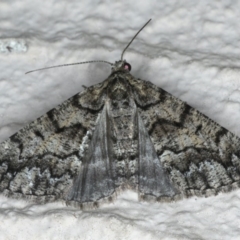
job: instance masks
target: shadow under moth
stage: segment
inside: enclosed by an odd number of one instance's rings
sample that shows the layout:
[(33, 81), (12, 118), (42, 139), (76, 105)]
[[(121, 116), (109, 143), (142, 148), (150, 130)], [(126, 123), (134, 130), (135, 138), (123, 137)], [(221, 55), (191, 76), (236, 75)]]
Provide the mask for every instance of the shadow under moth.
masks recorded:
[[(112, 200), (121, 189), (130, 188), (137, 191), (141, 200), (148, 201), (169, 201), (191, 196), (208, 196), (238, 188), (240, 184), (240, 139), (236, 136), (187, 104), (148, 81), (137, 79), (130, 74), (131, 66), (123, 59), (112, 64), (112, 71), (109, 77), (101, 83), (89, 87), (72, 97), (22, 129), (5, 141), (0, 144), (0, 192), (9, 197), (31, 199), (38, 203), (44, 203), (59, 200), (65, 200), (67, 204), (84, 208), (96, 207), (102, 202)], [(122, 54), (146, 24), (139, 31), (125, 49)]]

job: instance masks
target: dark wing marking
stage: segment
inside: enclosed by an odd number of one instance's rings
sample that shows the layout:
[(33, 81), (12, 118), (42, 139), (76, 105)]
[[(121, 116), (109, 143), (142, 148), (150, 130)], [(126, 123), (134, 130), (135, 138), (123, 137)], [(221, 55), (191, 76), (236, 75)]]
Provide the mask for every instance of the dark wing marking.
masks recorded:
[(158, 100), (152, 98), (148, 105), (141, 106), (141, 94), (138, 95), (139, 102), (138, 109), (139, 113), (150, 136), (156, 152), (174, 187), (184, 196), (199, 195), (209, 195), (216, 194), (221, 191), (229, 191), (238, 187), (240, 182), (240, 139), (236, 136), (207, 117), (177, 98), (152, 84), (144, 81), (135, 79), (136, 85), (141, 89), (148, 89), (149, 96), (158, 96)]

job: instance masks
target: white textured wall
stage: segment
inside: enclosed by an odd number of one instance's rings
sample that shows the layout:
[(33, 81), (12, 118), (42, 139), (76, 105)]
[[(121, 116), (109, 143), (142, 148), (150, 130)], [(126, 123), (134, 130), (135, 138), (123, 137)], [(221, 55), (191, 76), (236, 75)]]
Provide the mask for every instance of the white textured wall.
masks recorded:
[[(92, 0), (84, 1), (50, 0), (46, 1), (32, 0), (1, 0), (0, 8), (0, 141), (4, 140), (28, 123), (81, 90), (83, 85), (89, 86), (102, 81), (110, 74), (109, 65), (100, 64), (82, 65), (51, 70), (24, 75), (26, 71), (47, 66), (89, 60), (101, 59), (113, 62), (120, 59), (121, 51), (140, 27), (151, 17), (152, 21), (132, 44), (125, 57), (132, 66), (132, 75), (150, 81), (185, 101), (240, 137), (240, 80), (239, 76), (240, 54), (240, 41), (239, 1), (203, 1), (185, 0), (180, 1), (170, 0), (157, 1), (152, 0), (126, 1), (102, 1)], [(23, 201), (0, 198), (0, 239), (141, 239), (175, 239), (240, 239), (240, 190), (235, 192), (205, 199), (201, 198), (194, 198), (168, 204), (156, 204), (138, 203), (136, 194), (129, 192), (124, 193), (114, 204), (108, 204), (96, 211), (84, 212), (56, 203), (40, 206), (27, 203)]]

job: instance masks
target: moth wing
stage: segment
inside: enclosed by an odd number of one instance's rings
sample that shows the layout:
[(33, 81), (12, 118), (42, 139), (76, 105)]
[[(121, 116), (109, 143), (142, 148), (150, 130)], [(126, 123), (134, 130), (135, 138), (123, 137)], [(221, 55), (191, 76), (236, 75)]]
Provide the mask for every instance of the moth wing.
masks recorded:
[[(6, 196), (10, 196), (16, 198), (28, 198), (36, 201), (42, 203), (65, 198), (81, 165), (82, 157), (90, 137), (89, 133), (95, 126), (98, 115), (101, 111), (104, 103), (104, 85), (106, 82), (101, 83), (89, 88), (83, 92), (78, 94), (67, 100), (41, 117), (29, 124), (5, 141), (0, 144), (0, 192), (3, 192)], [(93, 91), (95, 95), (99, 95), (97, 99), (91, 97)], [(94, 106), (93, 110), (90, 109)]]
[(109, 137), (109, 121), (107, 109), (108, 104), (106, 103), (100, 116), (98, 120), (90, 142), (89, 147), (83, 159), (81, 167), (78, 175), (74, 182), (73, 186), (70, 191), (67, 197), (68, 204), (73, 205), (80, 205), (81, 207), (90, 206), (97, 206), (99, 201), (102, 201), (113, 195), (116, 189), (115, 184), (116, 175), (115, 174), (115, 165), (112, 159), (112, 152), (111, 145)]
[(138, 187), (139, 193), (141, 198), (145, 200), (152, 198), (159, 200), (165, 198), (169, 199), (178, 193), (171, 183), (168, 175), (165, 171), (158, 157), (153, 144), (148, 133), (146, 128), (143, 123), (139, 114), (138, 115), (138, 132), (139, 154), (139, 168), (138, 166), (139, 172)]
[(240, 187), (240, 139), (236, 136), (184, 102), (173, 96), (165, 91), (146, 81), (134, 79), (132, 83), (136, 101), (138, 104), (138, 111), (150, 137), (158, 157), (165, 171), (168, 175), (175, 189), (183, 196), (202, 195), (206, 196), (216, 194), (221, 191), (228, 191)]

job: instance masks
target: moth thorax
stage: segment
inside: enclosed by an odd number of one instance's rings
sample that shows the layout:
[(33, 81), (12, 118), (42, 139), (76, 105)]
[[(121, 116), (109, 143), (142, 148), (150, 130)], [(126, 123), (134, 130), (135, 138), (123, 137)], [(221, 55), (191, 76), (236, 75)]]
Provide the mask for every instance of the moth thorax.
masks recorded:
[(121, 89), (116, 89), (115, 91), (111, 93), (109, 97), (113, 100), (117, 100), (118, 101), (128, 98), (128, 94), (125, 90)]
[(108, 90), (109, 94), (109, 97), (113, 100), (117, 100), (117, 101), (128, 98), (129, 93), (128, 92), (128, 87), (127, 87), (125, 82), (123, 78), (122, 80), (121, 78), (119, 79), (114, 79), (111, 86)]

